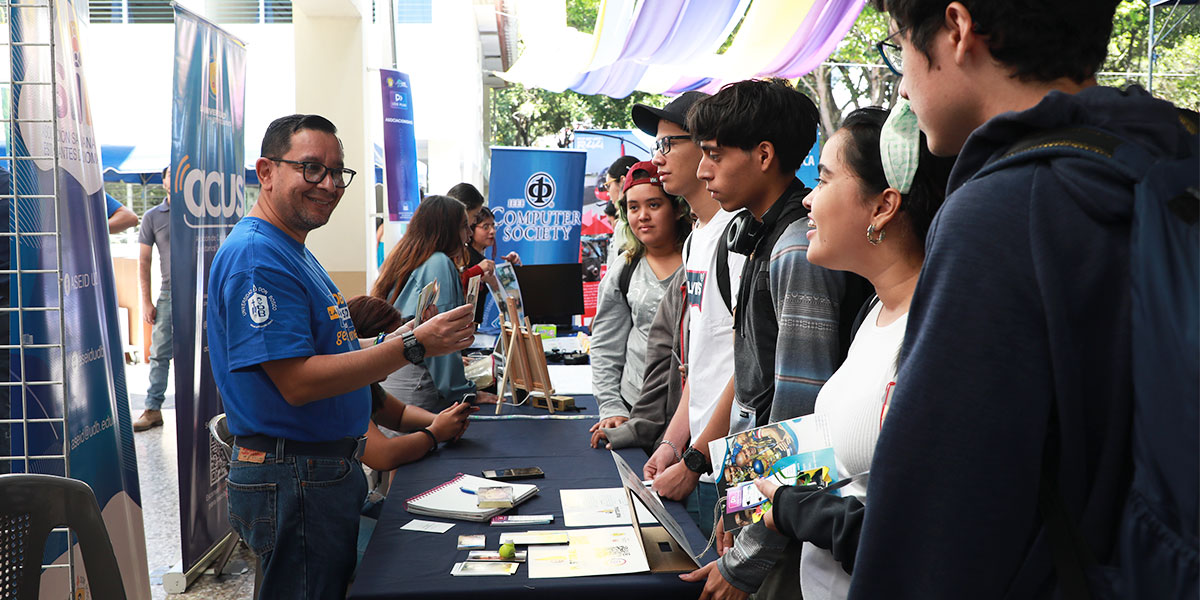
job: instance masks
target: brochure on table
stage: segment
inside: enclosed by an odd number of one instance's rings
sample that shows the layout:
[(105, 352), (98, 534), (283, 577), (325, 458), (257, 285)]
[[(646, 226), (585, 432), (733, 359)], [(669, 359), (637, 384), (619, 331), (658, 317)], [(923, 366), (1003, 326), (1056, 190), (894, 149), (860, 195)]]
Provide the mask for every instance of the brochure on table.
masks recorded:
[[(624, 488), (616, 488), (566, 489), (560, 490), (560, 499), (562, 504), (564, 524), (568, 527), (595, 527), (624, 525), (630, 522), (630, 503)], [(657, 520), (648, 509), (635, 502), (638, 521), (643, 524), (656, 524)]]
[(636, 519), (631, 519), (652, 571), (657, 573), (670, 572), (686, 572), (699, 568), (698, 555), (689, 544), (683, 529), (667, 511), (653, 492), (644, 485), (640, 477), (615, 451), (610, 451), (631, 504), (635, 502), (633, 497), (654, 515), (662, 527), (641, 527)]
[(710, 442), (710, 454), (714, 466), (719, 497), (725, 497), (724, 524), (726, 531), (732, 531), (760, 520), (770, 506), (769, 500), (760, 493), (753, 482), (760, 477), (768, 477), (781, 485), (801, 485), (816, 484), (825, 486), (837, 480), (837, 468), (826, 416), (813, 414), (756, 428)]
[(572, 530), (568, 532), (569, 541), (567, 545), (548, 545), (528, 546), (529, 577), (533, 579), (609, 575), (645, 572), (651, 570), (635, 528), (628, 526)]

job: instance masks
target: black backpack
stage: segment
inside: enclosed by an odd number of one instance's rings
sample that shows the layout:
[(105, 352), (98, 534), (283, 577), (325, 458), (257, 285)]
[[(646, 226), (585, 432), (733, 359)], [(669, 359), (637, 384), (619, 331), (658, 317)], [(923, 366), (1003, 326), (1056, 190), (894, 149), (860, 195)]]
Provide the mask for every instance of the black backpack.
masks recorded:
[[(729, 250), (723, 240), (728, 237), (729, 230), (733, 223), (732, 219), (727, 225), (722, 234), (721, 241), (717, 245), (717, 285), (725, 305), (731, 314), (733, 313), (731, 282), (728, 261)], [(631, 264), (627, 263), (623, 267), (622, 271), (619, 276), (618, 283), (622, 298), (625, 298), (628, 306), (627, 294), (629, 290), (634, 269)], [(690, 252), (691, 238), (690, 234), (685, 243), (683, 253), (686, 266), (686, 258)]]
[[(1114, 551), (1119, 575), (1109, 591), (1123, 598), (1199, 598), (1200, 594), (1200, 380), (1200, 148), (1196, 113), (1180, 110), (1180, 121), (1190, 135), (1190, 156), (1180, 159), (1156, 159), (1138, 146), (1097, 128), (1078, 127), (1039, 132), (1017, 143), (999, 158), (983, 168), (976, 177), (1023, 162), (1071, 155), (1094, 160), (1129, 180), (1134, 191), (1131, 233), (1130, 277), (1132, 290), (1132, 361), (1134, 392), (1131, 435), (1132, 483), (1120, 522), (1115, 524)], [(1041, 476), (1039, 507), (1046, 524), (1063, 598), (1091, 598), (1085, 570), (1097, 562), (1065, 506), (1058, 485), (1058, 414), (1052, 410)]]

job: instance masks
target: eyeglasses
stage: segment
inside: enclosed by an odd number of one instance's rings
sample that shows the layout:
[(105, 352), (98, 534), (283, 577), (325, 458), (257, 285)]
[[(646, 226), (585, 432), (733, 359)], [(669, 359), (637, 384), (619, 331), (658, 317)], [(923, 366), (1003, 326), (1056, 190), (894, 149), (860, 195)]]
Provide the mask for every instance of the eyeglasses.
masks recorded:
[(346, 188), (352, 181), (357, 172), (347, 168), (330, 168), (321, 163), (312, 161), (298, 161), (279, 158), (265, 157), (269, 160), (301, 166), (305, 181), (312, 184), (319, 184), (324, 180), (327, 174), (331, 177), (336, 188)]
[(905, 30), (901, 28), (891, 34), (881, 41), (876, 43), (875, 47), (882, 57), (887, 67), (897, 76), (903, 76), (902, 69), (902, 52), (900, 46), (890, 41), (896, 36)]
[(664, 156), (670, 153), (674, 140), (691, 139), (689, 135), (670, 135), (657, 139), (655, 142), (655, 150)]

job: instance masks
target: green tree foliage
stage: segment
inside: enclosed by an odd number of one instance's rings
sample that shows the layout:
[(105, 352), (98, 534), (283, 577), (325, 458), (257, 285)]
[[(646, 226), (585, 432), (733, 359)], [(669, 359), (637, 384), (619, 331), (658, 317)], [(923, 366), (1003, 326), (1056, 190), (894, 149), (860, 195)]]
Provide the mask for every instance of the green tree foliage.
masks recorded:
[[(1155, 9), (1156, 35), (1159, 39), (1155, 49), (1156, 54), (1153, 89), (1155, 96), (1166, 99), (1181, 107), (1200, 110), (1200, 72), (1197, 68), (1197, 58), (1200, 54), (1200, 10), (1194, 5), (1182, 5), (1176, 8), (1166, 5)], [(1133, 84), (1147, 86), (1148, 61), (1149, 11), (1146, 0), (1124, 0), (1118, 7), (1114, 18), (1113, 31), (1109, 45), (1109, 55), (1098, 77), (1099, 83), (1122, 88)]]

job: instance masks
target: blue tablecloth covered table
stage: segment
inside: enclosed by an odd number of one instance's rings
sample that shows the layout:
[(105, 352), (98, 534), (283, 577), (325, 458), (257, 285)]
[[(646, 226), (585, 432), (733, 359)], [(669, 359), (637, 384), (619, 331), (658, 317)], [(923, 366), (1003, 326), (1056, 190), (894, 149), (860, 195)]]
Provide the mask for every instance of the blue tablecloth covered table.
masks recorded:
[[(501, 532), (564, 528), (559, 489), (621, 487), (621, 482), (609, 451), (590, 448), (588, 430), (596, 418), (577, 420), (473, 420), (465, 438), (416, 463), (404, 466), (396, 471), (388, 497), (349, 594), (350, 599), (407, 598), (469, 599), (550, 598), (621, 600), (652, 598), (659, 600), (699, 597), (702, 585), (682, 582), (676, 574), (641, 574), (552, 579), (529, 579), (526, 563), (513, 576), (454, 577), (449, 574), (454, 563), (466, 560), (467, 550), (456, 550), (458, 535), (486, 534), (486, 549), (496, 550)], [(409, 514), (404, 508), (404, 500), (446, 482), (459, 472), (480, 475), (483, 469), (537, 466), (545, 472), (545, 478), (525, 481), (539, 486), (540, 493), (506, 514), (554, 514), (554, 522), (546, 526), (493, 527), (488, 524), (460, 521), (444, 535), (399, 529), (413, 518), (436, 521), (448, 520)], [(690, 545), (699, 552), (707, 542), (679, 502), (664, 501), (670, 513), (686, 531)], [(639, 474), (646, 459), (645, 452), (635, 448), (618, 452)], [(565, 414), (598, 414), (592, 396), (575, 396), (583, 411)], [(547, 415), (542, 409), (504, 407), (504, 414)], [(494, 415), (494, 406), (484, 405), (478, 415)], [(700, 560), (702, 565), (716, 558), (712, 550)]]

